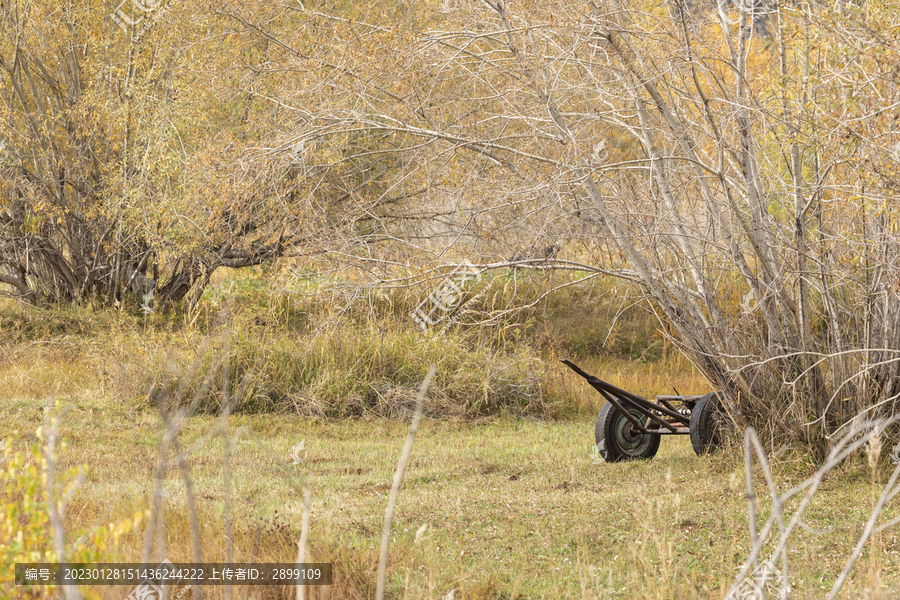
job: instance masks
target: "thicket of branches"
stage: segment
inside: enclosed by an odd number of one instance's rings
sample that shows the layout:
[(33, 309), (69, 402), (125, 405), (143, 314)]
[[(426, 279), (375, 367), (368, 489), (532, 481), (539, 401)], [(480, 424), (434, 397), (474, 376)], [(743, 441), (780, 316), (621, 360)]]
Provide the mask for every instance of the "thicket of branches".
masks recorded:
[(534, 3), (522, 7), (497, 0), (413, 4), (218, 2), (170, 2), (154, 27), (125, 34), (94, 11), (34, 2), (28, 12), (4, 3), (2, 40), (3, 209), (0, 231), (0, 279), (21, 296), (52, 301), (100, 296), (116, 299), (152, 265), (158, 266), (158, 291), (172, 300), (199, 293), (213, 268), (257, 263), (286, 253), (319, 254), (366, 268), (379, 283), (397, 277), (396, 267), (414, 261), (434, 266), (454, 255), (496, 265), (529, 243), (554, 244), (585, 236), (612, 246), (616, 252), (560, 265), (615, 274), (642, 287), (686, 354), (739, 409), (739, 416), (770, 435), (818, 447), (853, 415), (892, 413), (899, 395), (897, 352), (900, 348), (900, 282), (897, 262), (900, 56), (896, 1), (844, 5), (674, 2)]
[[(256, 146), (259, 138), (247, 98), (217, 94), (216, 79), (226, 74), (209, 63), (217, 57), (203, 27), (181, 28), (176, 20), (159, 25), (144, 17), (142, 29), (129, 38), (109, 16), (104, 3), (0, 2), (0, 283), (9, 285), (13, 295), (32, 303), (98, 300), (118, 305), (126, 291), (157, 300), (195, 303), (215, 268), (252, 266), (282, 255), (297, 237), (296, 218), (281, 183), (285, 174), (248, 160), (246, 148)], [(254, 63), (254, 49), (233, 48), (234, 59)]]
[(896, 222), (898, 69), (895, 4), (887, 2), (834, 7), (811, 4), (765, 7), (749, 2), (689, 5), (616, 2), (599, 5), (531, 4), (525, 9), (489, 0), (477, 6), (450, 6), (424, 23), (410, 17), (391, 27), (346, 21), (339, 26), (380, 50), (347, 56), (343, 68), (356, 74), (317, 111), (297, 110), (298, 124), (282, 140), (282, 146), (319, 144), (330, 136), (361, 132), (388, 134), (403, 139), (415, 158), (400, 166), (394, 187), (408, 188), (421, 181), (426, 193), (404, 206), (410, 226), (417, 211), (435, 205), (445, 210), (446, 236), (459, 249), (502, 258), (506, 240), (524, 234), (554, 239), (585, 231), (573, 223), (587, 222), (595, 237), (615, 244), (622, 260), (588, 266), (613, 272), (642, 286), (686, 354), (736, 406), (739, 418), (780, 439), (800, 441), (823, 453), (826, 439), (854, 415), (893, 414), (899, 394), (897, 352), (900, 348)]

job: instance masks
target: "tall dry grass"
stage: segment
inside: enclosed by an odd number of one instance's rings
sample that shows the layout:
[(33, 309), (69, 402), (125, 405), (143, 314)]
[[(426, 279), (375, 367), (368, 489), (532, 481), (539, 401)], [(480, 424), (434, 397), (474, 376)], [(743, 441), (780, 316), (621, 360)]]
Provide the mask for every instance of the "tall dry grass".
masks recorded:
[[(670, 349), (651, 313), (612, 281), (599, 279), (563, 289), (535, 304), (549, 284), (566, 282), (566, 275), (522, 271), (494, 274), (483, 282), (480, 292), (455, 318), (423, 332), (409, 316), (428, 289), (368, 289), (314, 277), (285, 286), (238, 274), (213, 284), (193, 314), (173, 312), (147, 315), (125, 311), (95, 312), (82, 306), (37, 310), (13, 306), (0, 310), (0, 375), (14, 393), (67, 395), (93, 389), (112, 394), (117, 400), (137, 406), (153, 405), (152, 392), (187, 385), (192, 395), (202, 388), (214, 366), (198, 349), (206, 338), (227, 338), (229, 347), (225, 360), (232, 381), (247, 381), (248, 393), (234, 409), (241, 413), (286, 412), (323, 418), (374, 415), (400, 418), (411, 411), (422, 363), (441, 366), (432, 390), (431, 417), (470, 418), (504, 414), (520, 417), (551, 418), (596, 411), (602, 399), (576, 383), (558, 364), (560, 358), (575, 358), (599, 375), (646, 396), (674, 391), (699, 394), (708, 387), (685, 360)], [(200, 410), (217, 411), (223, 403), (221, 392), (209, 388), (198, 401)], [(184, 382), (184, 367), (201, 358), (191, 380)], [(231, 315), (226, 325), (217, 319), (226, 311)], [(511, 307), (534, 303), (527, 309), (509, 312)]]

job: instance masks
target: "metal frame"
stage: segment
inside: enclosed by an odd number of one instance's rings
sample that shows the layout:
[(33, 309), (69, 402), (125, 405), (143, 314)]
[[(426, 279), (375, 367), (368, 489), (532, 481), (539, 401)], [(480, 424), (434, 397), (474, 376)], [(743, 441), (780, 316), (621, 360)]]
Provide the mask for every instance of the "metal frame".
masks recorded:
[[(581, 376), (626, 418), (640, 433), (666, 435), (689, 435), (691, 413), (697, 401), (703, 397), (702, 395), (683, 396), (679, 395), (657, 395), (655, 403), (641, 396), (629, 392), (587, 373), (568, 360), (560, 361)], [(629, 412), (632, 408), (650, 420), (645, 427)]]

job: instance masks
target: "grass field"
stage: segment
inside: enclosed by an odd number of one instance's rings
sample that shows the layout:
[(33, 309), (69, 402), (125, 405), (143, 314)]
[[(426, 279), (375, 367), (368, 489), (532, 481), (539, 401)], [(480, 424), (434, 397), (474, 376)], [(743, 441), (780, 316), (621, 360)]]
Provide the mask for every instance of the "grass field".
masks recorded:
[[(312, 598), (374, 598), (380, 541), (392, 478), (408, 429), (410, 400), (430, 361), (440, 365), (399, 496), (391, 537), (387, 597), (435, 600), (541, 598), (724, 598), (750, 550), (743, 452), (739, 447), (698, 459), (685, 437), (667, 438), (653, 461), (615, 464), (599, 462), (593, 447), (593, 420), (602, 398), (557, 361), (564, 356), (619, 386), (649, 397), (662, 393), (705, 393), (709, 388), (692, 366), (664, 345), (644, 316), (628, 313), (604, 322), (606, 290), (571, 290), (539, 312), (479, 330), (420, 334), (406, 322), (415, 298), (388, 298), (377, 314), (349, 312), (334, 322), (327, 307), (244, 295), (223, 337), (208, 316), (188, 323), (179, 316), (136, 317), (125, 312), (67, 308), (43, 311), (0, 305), (0, 440), (9, 442), (6, 470), (0, 469), (0, 531), (0, 560), (11, 562), (52, 551), (40, 444), (48, 441), (47, 417), (62, 408), (57, 471), (84, 466), (86, 473), (66, 512), (67, 552), (85, 561), (142, 561), (165, 429), (149, 390), (155, 385), (165, 405), (182, 405), (196, 397), (200, 410), (185, 421), (177, 439), (193, 487), (189, 493), (173, 451), (164, 456), (162, 528), (152, 560), (193, 561), (198, 548), (204, 561), (226, 562), (229, 529), (234, 562), (295, 561), (306, 485), (312, 490), (308, 561), (334, 563), (334, 586), (309, 591)], [(889, 471), (884, 448), (880, 465), (872, 470), (862, 453), (830, 471), (789, 545), (792, 598), (826, 597), (863, 529)], [(900, 542), (893, 528), (876, 536), (865, 548), (841, 597), (890, 598), (900, 594)], [(783, 491), (812, 475), (816, 467), (797, 449), (768, 448), (777, 486)], [(223, 397), (220, 373), (227, 373), (249, 399), (224, 422), (217, 416)], [(294, 598), (293, 589), (254, 590), (203, 588), (206, 598)], [(754, 469), (760, 520), (768, 518), (771, 504), (761, 471)], [(92, 597), (125, 598), (131, 589), (81, 590)], [(194, 497), (200, 545), (194, 544), (188, 498)], [(0, 574), (0, 598), (15, 595), (7, 571)], [(492, 299), (502, 304), (510, 283), (504, 281)], [(897, 516), (898, 508), (888, 505), (883, 521)], [(13, 534), (18, 526), (29, 533), (18, 541)], [(44, 597), (36, 587), (23, 597)]]
[[(686, 438), (667, 438), (655, 460), (641, 463), (599, 464), (592, 454), (592, 423), (587, 419), (548, 422), (503, 420), (476, 422), (426, 421), (420, 430), (402, 488), (393, 531), (388, 591), (393, 597), (442, 598), (455, 589), (455, 597), (492, 598), (721, 598), (748, 553), (747, 519), (742, 458), (734, 450), (715, 457), (696, 458)], [(406, 432), (405, 424), (379, 419), (320, 421), (284, 416), (232, 416), (229, 433), (236, 438), (231, 464), (235, 562), (294, 560), (302, 510), (301, 485), (308, 482), (313, 491), (310, 543), (313, 561), (334, 562), (335, 581), (330, 597), (372, 597), (381, 531), (391, 478)], [(61, 456), (63, 466), (86, 465), (89, 474), (69, 512), (70, 527), (79, 528), (114, 521), (150, 504), (163, 428), (154, 412), (112, 405), (102, 397), (83, 397), (64, 419), (61, 433), (68, 446)], [(800, 532), (791, 546), (792, 583), (797, 598), (821, 598), (836, 577), (873, 501), (869, 469), (860, 461), (847, 464), (826, 481), (805, 524), (823, 533)], [(219, 422), (214, 416), (199, 416), (189, 420), (180, 440), (187, 449), (202, 532), (204, 560), (225, 561), (222, 437), (214, 433)], [(193, 558), (183, 482), (171, 457), (166, 481), (167, 557), (175, 562)], [(850, 589), (859, 597), (877, 564), (879, 579), (890, 586), (899, 580), (896, 535), (882, 535), (876, 556), (862, 560)], [(19, 398), (0, 407), (0, 438), (10, 435), (12, 426), (28, 431), (40, 425), (44, 401)], [(776, 466), (779, 484), (785, 487), (809, 474), (803, 462), (783, 462)], [(123, 536), (115, 559), (139, 561), (143, 535)], [(297, 465), (291, 459), (291, 448), (303, 442)]]

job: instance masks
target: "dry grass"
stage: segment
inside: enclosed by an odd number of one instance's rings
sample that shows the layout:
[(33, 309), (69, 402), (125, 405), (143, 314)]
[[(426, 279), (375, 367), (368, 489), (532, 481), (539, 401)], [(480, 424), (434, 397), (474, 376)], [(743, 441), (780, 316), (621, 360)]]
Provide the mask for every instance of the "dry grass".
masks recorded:
[[(671, 354), (664, 359), (646, 362), (614, 357), (586, 357), (577, 361), (581, 368), (617, 386), (650, 399), (662, 394), (672, 394), (676, 392), (687, 395), (705, 393), (711, 390), (709, 385), (689, 362), (679, 355)], [(549, 384), (555, 395), (565, 398), (577, 413), (597, 413), (603, 405), (603, 398), (579, 377), (572, 377), (570, 371), (559, 370), (551, 379)]]
[[(250, 372), (254, 383), (239, 410), (247, 412), (292, 412), (314, 416), (361, 416), (365, 414), (399, 417), (407, 415), (416, 382), (415, 362), (441, 358), (445, 368), (436, 386), (439, 396), (429, 409), (431, 415), (473, 417), (504, 412), (547, 417), (598, 412), (603, 398), (559, 365), (557, 356), (539, 358), (527, 352), (499, 354), (485, 349), (471, 350), (455, 345), (453, 340), (435, 338), (413, 345), (409, 332), (383, 340), (364, 331), (343, 329), (317, 337), (310, 348), (284, 336), (260, 338), (261, 343), (253, 347), (248, 336), (245, 344), (234, 348), (235, 378)], [(64, 397), (102, 391), (127, 404), (151, 406), (145, 395), (156, 384), (176, 386), (182, 369), (191, 362), (204, 337), (194, 332), (183, 339), (155, 335), (99, 335), (93, 339), (73, 338), (26, 344), (6, 349), (6, 360), (0, 360), (0, 384), (11, 397)], [(658, 394), (705, 392), (709, 386), (689, 363), (675, 353), (663, 361), (645, 362), (608, 356), (578, 358), (581, 367), (623, 388), (651, 398)], [(210, 410), (218, 409), (216, 396), (210, 396), (207, 405)]]
[[(406, 418), (425, 363), (441, 365), (428, 410), (433, 417), (472, 418), (502, 414), (550, 418), (598, 411), (600, 397), (559, 367), (559, 358), (573, 359), (616, 384), (648, 396), (672, 392), (674, 385), (686, 394), (708, 388), (690, 364), (667, 348), (649, 315), (607, 280), (565, 289), (530, 308), (472, 327), (455, 325), (419, 332), (409, 315), (423, 293), (410, 289), (356, 291), (347, 298), (333, 291), (323, 296), (326, 282), (310, 283), (292, 293), (278, 292), (258, 279), (234, 276), (211, 287), (194, 316), (175, 313), (147, 316), (111, 310), (96, 312), (82, 306), (37, 310), (11, 305), (0, 308), (0, 381), (13, 395), (58, 397), (102, 390), (118, 401), (147, 406), (151, 389), (170, 391), (186, 384), (190, 396), (199, 391), (226, 344), (232, 380), (250, 379), (247, 393), (235, 410), (242, 412), (287, 412), (314, 417), (381, 416)], [(486, 318), (537, 298), (549, 283), (565, 281), (565, 274), (493, 274), (476, 301), (467, 306), (465, 318)], [(202, 400), (200, 409), (215, 412), (221, 407), (221, 396), (214, 387)], [(185, 368), (199, 359), (201, 363), (189, 382), (184, 379)]]
[[(425, 422), (421, 427), (400, 494), (391, 544), (387, 594), (394, 597), (442, 598), (454, 588), (459, 598), (574, 597), (721, 598), (748, 552), (742, 460), (737, 451), (698, 460), (684, 437), (667, 439), (653, 462), (598, 465), (591, 455), (592, 423), (585, 419), (565, 422), (501, 421), (473, 423)], [(302, 478), (314, 488), (310, 540), (312, 560), (335, 563), (336, 582), (330, 597), (369, 598), (373, 595), (382, 520), (395, 461), (406, 432), (406, 424), (378, 419), (321, 421), (274, 415), (232, 416), (231, 428), (245, 428), (231, 459), (236, 561), (294, 560), (302, 513)], [(88, 465), (88, 478), (68, 516), (70, 529), (109, 522), (148, 506), (162, 428), (154, 413), (113, 406), (103, 397), (82, 397), (63, 423), (63, 436), (69, 444), (61, 466)], [(825, 482), (805, 524), (828, 533), (801, 532), (790, 552), (796, 598), (819, 598), (835, 578), (872, 505), (871, 474), (863, 460), (849, 462)], [(204, 437), (217, 421), (212, 415), (191, 418), (180, 439), (192, 450), (189, 460), (198, 506), (204, 560), (224, 561), (222, 456), (219, 436)], [(167, 558), (190, 562), (192, 551), (183, 483), (171, 458), (165, 496)], [(864, 556), (852, 579), (849, 597), (857, 597), (870, 579), (870, 558), (881, 581), (890, 586), (900, 580), (896, 557), (900, 545), (895, 533), (882, 534), (875, 557)], [(0, 406), (0, 438), (10, 435), (11, 424), (26, 431), (40, 423), (41, 401), (21, 399)], [(809, 475), (809, 465), (795, 458), (775, 465), (780, 486)], [(125, 537), (112, 559), (139, 560), (143, 537)], [(303, 439), (306, 448), (299, 465), (290, 464), (290, 449)], [(425, 523), (429, 527), (417, 543), (416, 533)], [(221, 590), (205, 589), (217, 598)]]
[[(371, 298), (367, 310), (331, 314), (335, 304), (306, 304), (280, 297), (269, 303), (254, 289), (242, 295), (230, 289), (233, 317), (226, 331), (211, 316), (218, 300), (214, 293), (187, 327), (178, 315), (142, 317), (77, 309), (35, 312), (4, 306), (0, 359), (0, 439), (15, 435), (18, 444), (42, 422), (46, 397), (59, 398), (72, 407), (61, 428), (68, 447), (60, 456), (60, 468), (86, 464), (87, 478), (66, 515), (70, 532), (114, 522), (150, 507), (164, 427), (146, 392), (154, 382), (167, 391), (187, 380), (186, 398), (193, 397), (205, 373), (214, 381), (203, 402), (210, 413), (191, 416), (179, 437), (191, 473), (203, 560), (225, 561), (226, 505), (231, 507), (235, 560), (268, 562), (296, 560), (305, 484), (313, 488), (309, 560), (335, 563), (335, 586), (310, 591), (309, 598), (373, 598), (380, 534), (393, 469), (406, 429), (409, 399), (430, 360), (441, 365), (428, 403), (432, 419), (422, 423), (400, 493), (390, 547), (387, 598), (443, 598), (454, 589), (456, 598), (722, 598), (749, 551), (743, 463), (737, 450), (698, 460), (686, 438), (666, 438), (656, 459), (645, 463), (603, 464), (593, 454), (593, 420), (601, 397), (556, 361), (571, 357), (588, 371), (649, 398), (661, 393), (704, 393), (709, 388), (689, 363), (664, 348), (635, 314), (601, 324), (581, 351), (564, 337), (571, 321), (599, 319), (597, 293), (569, 296), (570, 314), (555, 304), (468, 332), (458, 327), (422, 335), (400, 319), (416, 298), (395, 292)], [(818, 598), (829, 589), (872, 508), (877, 479), (862, 459), (846, 461), (825, 481), (791, 547), (793, 598)], [(869, 547), (853, 573), (846, 597), (887, 598), (900, 580), (896, 559), (900, 542), (890, 530)], [(171, 455), (164, 483), (165, 556), (174, 561), (192, 561), (194, 553), (185, 484)], [(231, 494), (226, 502), (222, 443), (214, 413), (223, 399), (213, 363), (227, 355), (232, 382), (246, 381), (243, 411), (229, 418), (229, 430), (240, 434), (230, 452)], [(778, 453), (773, 470), (780, 487), (805, 479), (813, 468), (801, 452)], [(141, 530), (123, 536), (103, 554), (106, 560), (141, 560), (145, 533)], [(609, 347), (609, 329), (624, 328), (631, 318), (632, 348)], [(262, 597), (293, 598), (293, 589), (269, 588)], [(291, 464), (291, 449), (302, 440), (306, 449), (299, 464)], [(122, 598), (130, 589), (101, 589), (96, 596)], [(207, 598), (225, 597), (221, 588), (204, 588)], [(772, 507), (762, 499), (758, 513), (764, 521)], [(436, 415), (469, 417), (464, 420), (433, 420)], [(201, 375), (185, 378), (192, 363)], [(325, 415), (357, 415), (334, 421)]]

